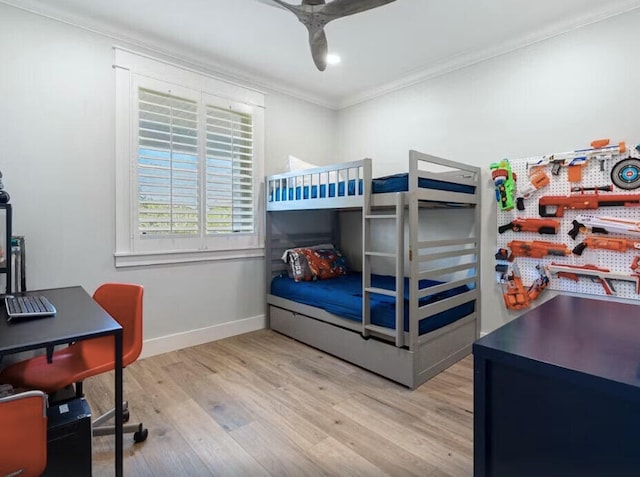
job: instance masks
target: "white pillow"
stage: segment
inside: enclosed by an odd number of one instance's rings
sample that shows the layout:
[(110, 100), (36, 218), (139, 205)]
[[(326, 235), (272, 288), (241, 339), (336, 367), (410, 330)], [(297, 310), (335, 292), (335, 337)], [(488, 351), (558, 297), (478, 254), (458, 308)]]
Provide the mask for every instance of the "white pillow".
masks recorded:
[[(287, 172), (296, 172), (314, 168), (323, 167), (319, 165), (306, 162), (291, 155), (289, 155), (288, 161)], [(328, 174), (330, 183), (335, 183), (338, 177), (336, 170)], [(327, 180), (327, 174), (323, 173), (320, 177), (320, 183), (325, 184)], [(304, 185), (306, 186), (310, 185), (311, 181), (309, 176), (304, 178)], [(339, 180), (343, 181), (343, 175), (341, 171), (339, 178)]]
[(307, 169), (316, 168), (321, 166), (314, 164), (306, 162), (291, 155), (289, 155), (288, 158), (287, 168), (287, 172), (292, 172), (301, 171)]

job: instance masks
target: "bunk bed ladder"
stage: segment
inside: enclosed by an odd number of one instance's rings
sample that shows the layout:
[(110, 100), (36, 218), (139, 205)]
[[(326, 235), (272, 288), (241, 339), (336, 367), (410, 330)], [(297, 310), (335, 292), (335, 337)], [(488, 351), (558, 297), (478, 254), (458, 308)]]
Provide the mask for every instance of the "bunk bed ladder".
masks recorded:
[[(368, 337), (372, 332), (394, 338), (396, 346), (400, 347), (404, 346), (404, 197), (403, 193), (396, 193), (395, 212), (390, 214), (372, 214), (369, 201), (365, 200), (363, 212), (363, 336)], [(380, 294), (394, 297), (396, 305), (395, 316), (395, 329), (375, 325), (371, 323), (371, 300), (372, 294)], [(372, 250), (371, 237), (371, 223), (376, 220), (388, 220), (394, 222), (396, 231), (396, 250), (392, 252), (382, 252)], [(395, 290), (390, 290), (372, 287), (371, 278), (372, 270), (371, 261), (372, 257), (380, 257), (391, 258), (395, 260), (395, 273), (396, 279)]]
[(408, 242), (409, 250), (409, 321), (409, 341), (408, 346), (411, 351), (415, 351), (419, 349), (419, 281), (419, 260), (420, 256), (419, 237), (419, 204), (417, 192), (418, 186), (419, 169), (418, 165), (419, 159), (419, 153), (412, 150), (409, 153), (409, 207), (409, 238)]

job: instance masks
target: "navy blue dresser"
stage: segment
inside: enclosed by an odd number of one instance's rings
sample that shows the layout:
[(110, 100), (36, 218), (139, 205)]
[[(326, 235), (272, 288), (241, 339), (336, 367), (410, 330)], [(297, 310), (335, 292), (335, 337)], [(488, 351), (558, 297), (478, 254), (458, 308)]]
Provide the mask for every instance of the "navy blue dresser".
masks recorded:
[(566, 296), (557, 296), (475, 342), (473, 346), (474, 363), (474, 477), (613, 477), (640, 476), (640, 306)]

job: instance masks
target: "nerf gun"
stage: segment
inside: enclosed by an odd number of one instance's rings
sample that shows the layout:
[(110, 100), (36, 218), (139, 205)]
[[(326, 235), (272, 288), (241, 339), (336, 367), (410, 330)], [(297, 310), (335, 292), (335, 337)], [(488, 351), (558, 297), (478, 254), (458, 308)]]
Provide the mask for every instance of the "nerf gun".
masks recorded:
[(601, 207), (625, 207), (640, 206), (640, 194), (600, 194), (597, 192), (590, 194), (581, 193), (567, 196), (544, 196), (539, 199), (539, 215), (542, 217), (563, 217), (566, 209), (597, 209)]
[(503, 287), (503, 299), (507, 309), (519, 310), (530, 306), (531, 302), (533, 302), (547, 286), (549, 282), (549, 278), (544, 269), (539, 264), (536, 268), (540, 275), (531, 285), (528, 289), (525, 289), (517, 266), (514, 262), (512, 266), (512, 272), (507, 275), (506, 281)]
[(531, 181), (521, 190), (518, 190), (519, 194), (516, 200), (516, 206), (518, 210), (525, 210), (524, 199), (528, 199), (536, 191), (548, 185), (550, 181), (549, 178), (542, 168), (538, 168), (530, 174), (529, 180)]
[(567, 278), (577, 282), (582, 277), (588, 278), (602, 285), (604, 290), (607, 295), (616, 295), (617, 293), (611, 281), (614, 280), (636, 282), (636, 293), (640, 294), (640, 274), (635, 273), (630, 275), (612, 272), (607, 269), (598, 267), (594, 265), (585, 265), (581, 266), (575, 265), (563, 265), (555, 263), (551, 263), (547, 268), (548, 273), (557, 275), (560, 278)]
[(566, 256), (571, 254), (571, 252), (564, 244), (560, 244), (544, 241), (522, 241), (514, 240), (507, 244), (511, 250), (511, 254), (508, 258), (509, 261), (514, 257), (524, 257), (541, 258), (549, 255), (554, 256)]
[(562, 166), (568, 167), (568, 178), (569, 182), (581, 182), (582, 168), (590, 159), (596, 159), (600, 160), (600, 170), (604, 171), (604, 160), (619, 156), (627, 151), (625, 141), (615, 145), (609, 145), (609, 139), (592, 140), (591, 148), (564, 153), (560, 153), (543, 157), (538, 161), (527, 166), (541, 166), (552, 165), (552, 175), (558, 175)]
[(629, 240), (620, 238), (595, 237), (591, 236), (587, 238), (573, 249), (573, 253), (580, 256), (586, 248), (607, 250), (621, 252), (625, 252), (628, 250), (640, 250), (640, 241)]
[(507, 224), (503, 225), (498, 228), (498, 232), (501, 234), (509, 230), (513, 230), (515, 232), (535, 232), (541, 234), (556, 234), (560, 226), (560, 222), (556, 220), (550, 219), (520, 218), (518, 218)]
[(635, 236), (640, 236), (640, 221), (611, 217), (597, 216), (586, 214), (577, 215), (573, 223), (573, 228), (569, 231), (569, 235), (574, 239), (582, 231), (589, 229), (594, 233), (608, 234), (609, 233), (617, 233)]
[(571, 192), (575, 193), (576, 192), (583, 193), (587, 191), (597, 191), (612, 192), (613, 190), (613, 185), (605, 185), (607, 186), (587, 187), (583, 187), (579, 186), (573, 187), (571, 188)]
[(517, 176), (512, 172), (510, 164), (506, 158), (501, 161), (490, 165), (491, 175), (494, 183), (496, 199), (502, 211), (508, 211), (514, 209), (514, 198), (516, 187)]

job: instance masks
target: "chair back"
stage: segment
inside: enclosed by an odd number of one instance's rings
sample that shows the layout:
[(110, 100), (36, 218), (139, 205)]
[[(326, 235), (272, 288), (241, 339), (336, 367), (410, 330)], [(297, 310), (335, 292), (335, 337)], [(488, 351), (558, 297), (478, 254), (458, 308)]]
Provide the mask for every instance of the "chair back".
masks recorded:
[(30, 391), (5, 397), (0, 399), (0, 476), (14, 475), (22, 477), (39, 476), (44, 472), (47, 462), (47, 434), (46, 395), (40, 391)]
[(143, 287), (137, 284), (117, 283), (105, 283), (96, 289), (92, 298), (123, 327), (123, 366), (127, 366), (133, 363), (141, 353), (143, 340)]

